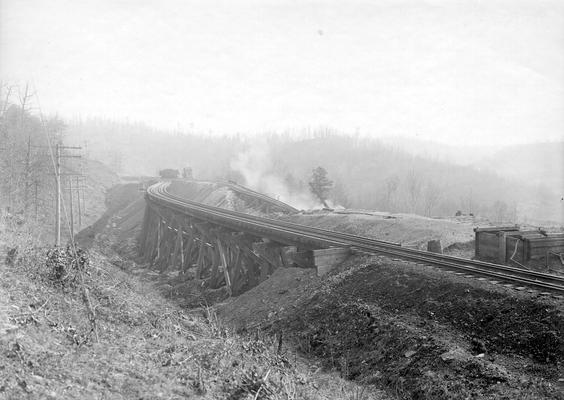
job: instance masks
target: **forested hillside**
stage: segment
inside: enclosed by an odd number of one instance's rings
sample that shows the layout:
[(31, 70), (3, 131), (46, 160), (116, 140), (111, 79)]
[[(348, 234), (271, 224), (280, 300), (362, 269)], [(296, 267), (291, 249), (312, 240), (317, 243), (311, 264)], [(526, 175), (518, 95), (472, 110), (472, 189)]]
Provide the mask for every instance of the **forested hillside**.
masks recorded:
[[(196, 179), (235, 180), (280, 198), (302, 208), (318, 206), (318, 202), (310, 194), (308, 183), (313, 168), (321, 166), (328, 171), (328, 177), (335, 183), (330, 197), (334, 205), (397, 212), (408, 212), (431, 216), (452, 216), (458, 211), (487, 217), (496, 222), (530, 222), (535, 223), (560, 222), (564, 220), (563, 207), (557, 187), (549, 182), (508, 177), (504, 168), (495, 171), (496, 163), (486, 162), (471, 166), (463, 166), (435, 156), (414, 155), (397, 145), (355, 135), (345, 135), (326, 129), (311, 130), (281, 134), (266, 134), (256, 137), (238, 135), (221, 137), (198, 134), (171, 133), (159, 132), (141, 124), (120, 123), (104, 120), (89, 120), (69, 125), (68, 135), (85, 144), (91, 156), (106, 163), (122, 174), (156, 175), (159, 169), (191, 167)], [(529, 162), (537, 168), (550, 168), (539, 163), (538, 156), (533, 161), (522, 157), (521, 168), (526, 168)]]
[[(42, 118), (38, 111), (37, 100), (27, 87), (6, 87), (0, 85), (0, 165), (0, 220), (14, 226), (27, 225), (33, 233), (34, 237), (46, 242), (52, 242), (56, 213), (55, 146), (59, 144), (68, 146), (77, 144), (67, 134), (67, 123), (56, 117)], [(61, 212), (64, 218), (62, 233), (63, 237), (67, 237), (70, 230), (67, 218), (72, 213), (75, 218), (68, 218), (73, 224), (75, 231), (91, 224), (104, 212), (104, 191), (119, 181), (118, 176), (100, 162), (89, 159), (78, 149), (73, 149), (71, 153), (66, 150), (61, 151)], [(70, 199), (72, 195), (74, 211)]]

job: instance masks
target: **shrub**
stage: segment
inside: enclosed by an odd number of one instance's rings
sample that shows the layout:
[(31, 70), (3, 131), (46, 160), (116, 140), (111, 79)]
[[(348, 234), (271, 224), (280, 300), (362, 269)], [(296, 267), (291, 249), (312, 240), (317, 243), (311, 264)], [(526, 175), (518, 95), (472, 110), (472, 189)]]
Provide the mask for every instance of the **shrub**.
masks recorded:
[(88, 268), (90, 264), (88, 253), (83, 249), (77, 246), (73, 246), (69, 244), (66, 248), (60, 247), (51, 248), (47, 253), (45, 264), (47, 268), (48, 275), (51, 280), (63, 286), (74, 286), (79, 282), (81, 273), (88, 273)]

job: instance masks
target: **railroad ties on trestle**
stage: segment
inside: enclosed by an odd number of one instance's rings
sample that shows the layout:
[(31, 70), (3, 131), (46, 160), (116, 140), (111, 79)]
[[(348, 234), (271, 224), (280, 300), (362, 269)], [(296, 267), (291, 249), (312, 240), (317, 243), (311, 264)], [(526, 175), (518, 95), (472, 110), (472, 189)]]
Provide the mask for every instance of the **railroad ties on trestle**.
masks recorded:
[(348, 248), (330, 248), (322, 249), (298, 245), (292, 245), (246, 232), (238, 231), (188, 215), (180, 213), (147, 200), (142, 232), (139, 238), (140, 256), (160, 273), (177, 273), (180, 279), (195, 279), (211, 289), (217, 289), (226, 285), (229, 295), (238, 295), (252, 288), (268, 278), (277, 268), (288, 267), (317, 268), (318, 275), (324, 275), (336, 265), (344, 260), (351, 252)]

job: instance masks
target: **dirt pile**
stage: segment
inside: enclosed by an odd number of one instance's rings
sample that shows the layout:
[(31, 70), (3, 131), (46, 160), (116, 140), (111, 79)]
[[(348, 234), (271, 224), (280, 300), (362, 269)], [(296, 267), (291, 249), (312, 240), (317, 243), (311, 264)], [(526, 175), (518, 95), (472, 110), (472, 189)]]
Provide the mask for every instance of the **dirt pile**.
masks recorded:
[(312, 286), (318, 284), (320, 280), (313, 269), (293, 268), (277, 268), (269, 279), (240, 296), (231, 299), (227, 302), (217, 306), (218, 312), (224, 322), (238, 330), (246, 330), (274, 322), (282, 315), (293, 312), (303, 299), (311, 294), (309, 290)]
[(339, 371), (341, 376), (386, 390), (402, 398), (436, 399), (481, 398), (546, 398), (563, 399), (564, 394), (558, 387), (564, 355), (564, 305), (561, 300), (506, 289), (430, 268), (380, 257), (351, 259), (341, 267), (341, 271), (325, 279), (311, 278), (306, 271), (295, 269), (279, 270), (267, 281), (237, 298), (218, 306), (220, 316), (241, 331), (262, 329), (273, 334), (283, 334), (286, 340), (291, 340), (303, 355), (320, 360), (326, 369)]
[(466, 336), (468, 341), (482, 343), (481, 350), (501, 354), (519, 354), (542, 363), (554, 364), (564, 361), (564, 322), (562, 308), (550, 298), (514, 295), (511, 291), (493, 291), (478, 287), (470, 282), (454, 282), (412, 270), (404, 271), (386, 262), (378, 261), (348, 277), (333, 289), (340, 294), (339, 299), (345, 303), (359, 301), (376, 304), (383, 310), (393, 313), (409, 313), (421, 318), (448, 325)]

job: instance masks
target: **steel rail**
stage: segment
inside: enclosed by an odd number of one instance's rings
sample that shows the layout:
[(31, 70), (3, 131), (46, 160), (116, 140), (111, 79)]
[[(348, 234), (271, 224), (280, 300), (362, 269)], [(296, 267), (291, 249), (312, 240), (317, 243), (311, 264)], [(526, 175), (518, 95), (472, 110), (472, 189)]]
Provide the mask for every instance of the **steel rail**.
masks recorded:
[[(349, 245), (368, 250), (385, 251), (388, 246), (401, 246), (401, 244), (340, 232), (333, 231), (325, 229), (312, 227), (280, 220), (244, 214), (233, 211), (221, 209), (224, 212), (234, 215), (241, 215), (249, 219), (257, 221), (268, 221), (280, 226), (291, 228), (302, 231), (314, 232), (320, 234), (327, 235), (340, 240), (346, 240), (350, 241)], [(431, 260), (444, 261), (449, 261), (458, 263), (462, 262), (477, 267), (482, 267), (490, 269), (496, 269), (504, 272), (521, 274), (531, 278), (550, 280), (555, 282), (564, 284), (564, 277), (557, 276), (540, 272), (527, 270), (504, 265), (491, 263), (477, 260), (471, 260), (453, 256), (428, 252), (402, 247), (401, 254), (412, 254), (419, 257), (423, 255)], [(214, 207), (200, 204), (169, 193), (165, 191), (168, 196), (192, 204), (198, 204), (212, 210)], [(379, 245), (384, 247), (373, 248)], [(393, 255), (399, 256), (400, 252)]]
[(318, 245), (322, 244), (327, 247), (332, 246), (348, 246), (347, 242), (339, 241), (325, 235), (302, 235), (295, 230), (272, 224), (267, 221), (253, 221), (249, 219), (247, 214), (240, 213), (198, 203), (194, 202), (169, 194), (156, 184), (147, 189), (147, 196), (158, 204), (164, 205), (175, 210), (192, 216), (211, 220), (217, 223), (226, 225), (234, 229), (239, 229), (243, 226), (259, 235), (271, 233), (276, 233), (283, 236), (277, 239), (289, 244), (293, 244), (302, 240), (297, 240), (300, 236), (315, 240)]
[(279, 200), (273, 198), (264, 194), (253, 190), (241, 185), (232, 182), (228, 182), (227, 186), (234, 191), (254, 197), (260, 199), (278, 207), (279, 208), (287, 210), (295, 213), (299, 211), (299, 210)]
[(301, 238), (317, 241), (327, 246), (339, 246), (350, 247), (354, 250), (363, 252), (378, 253), (450, 269), (464, 271), (469, 274), (474, 274), (511, 282), (516, 282), (522, 285), (548, 291), (564, 293), (564, 277), (497, 264), (428, 252), (402, 247), (396, 243), (387, 242), (364, 237), (267, 218), (259, 217), (206, 205), (188, 200), (170, 193), (166, 190), (168, 186), (168, 182), (162, 182), (147, 188), (147, 195), (152, 200), (181, 212), (197, 217), (213, 219), (216, 223), (229, 225), (234, 228), (245, 226), (254, 232), (275, 233), (282, 236), (289, 242), (299, 242)]
[(262, 222), (267, 221), (276, 225), (298, 230), (301, 232), (305, 229), (315, 233), (328, 236), (342, 240), (354, 240), (372, 244), (379, 243), (386, 245), (401, 246), (401, 244), (393, 242), (376, 239), (347, 233), (334, 231), (326, 229), (308, 226), (266, 217), (261, 217), (229, 210), (217, 207), (207, 205), (189, 200), (177, 195), (172, 194), (165, 189), (159, 189), (167, 198), (176, 200), (197, 207), (204, 208), (207, 210), (214, 210), (219, 212), (237, 217), (244, 217), (245, 220), (252, 220), (258, 222)]
[[(154, 188), (159, 192), (160, 196), (166, 200), (175, 200), (177, 205), (187, 205), (191, 208), (216, 215), (223, 217), (228, 215), (234, 218), (239, 222), (243, 221), (255, 223), (270, 229), (274, 227), (280, 228), (281, 227), (285, 228), (287, 232), (292, 232), (293, 235), (297, 235), (309, 237), (316, 240), (322, 241), (331, 246), (350, 246), (350, 240), (357, 240), (369, 243), (380, 243), (385, 245), (400, 246), (400, 244), (344, 233), (318, 228), (303, 225), (264, 217), (260, 217), (207, 205), (189, 200), (180, 196), (174, 195), (166, 191), (166, 186)], [(304, 234), (307, 229), (309, 235)]]

